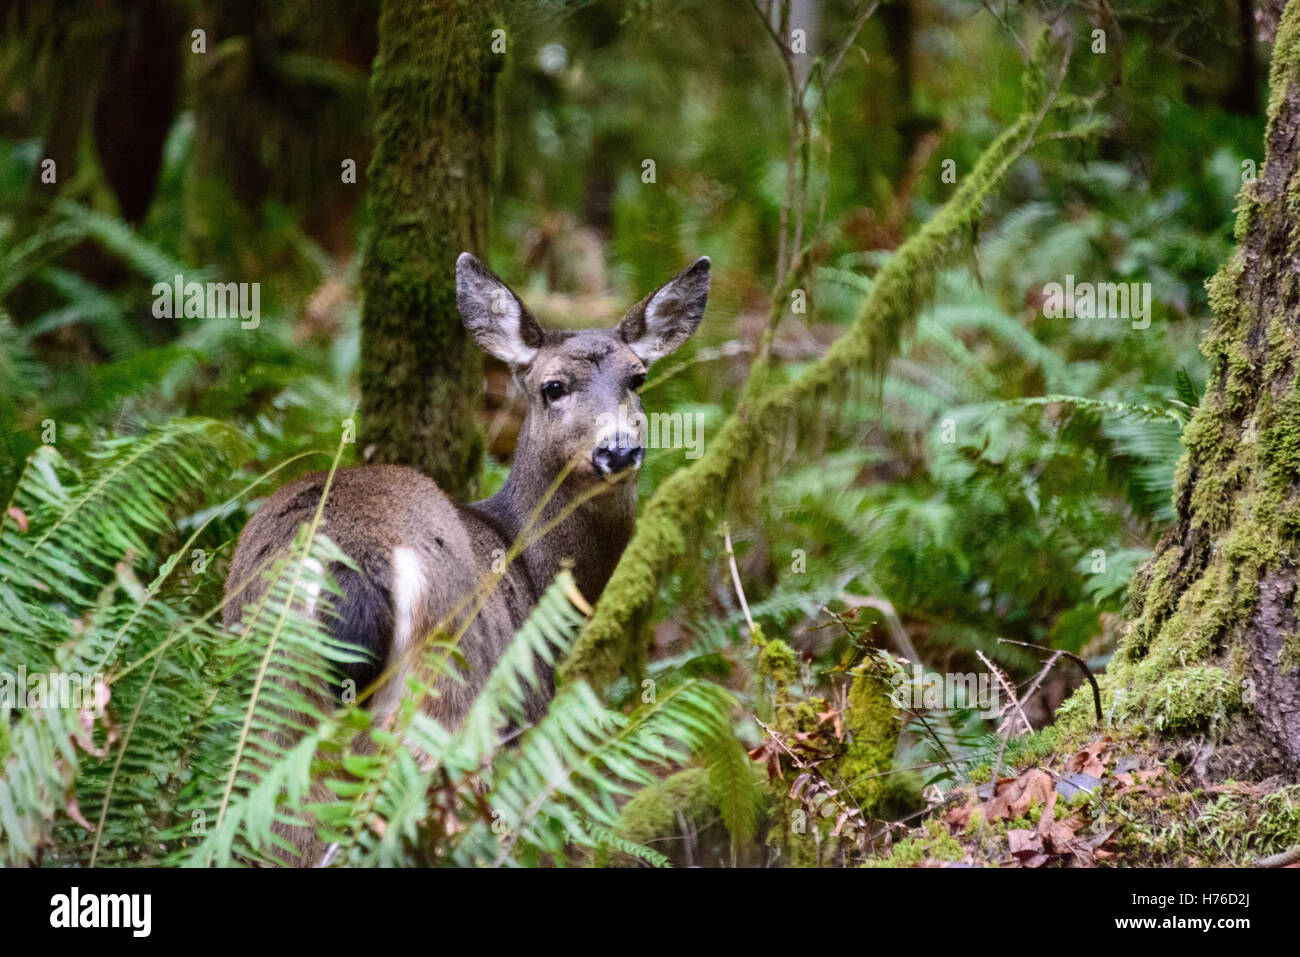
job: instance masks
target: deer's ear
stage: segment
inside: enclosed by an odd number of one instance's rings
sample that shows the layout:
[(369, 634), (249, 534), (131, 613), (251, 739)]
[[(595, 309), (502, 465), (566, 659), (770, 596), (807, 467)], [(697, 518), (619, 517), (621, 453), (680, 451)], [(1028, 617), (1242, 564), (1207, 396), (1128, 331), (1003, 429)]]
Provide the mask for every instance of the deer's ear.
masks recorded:
[(629, 310), (617, 327), (620, 337), (647, 366), (677, 349), (696, 331), (703, 317), (710, 286), (710, 259), (703, 257)]
[(461, 253), (456, 262), (457, 304), (465, 326), (484, 350), (515, 368), (532, 362), (543, 342), (543, 333), (535, 318), (512, 291), (482, 263), (469, 253)]

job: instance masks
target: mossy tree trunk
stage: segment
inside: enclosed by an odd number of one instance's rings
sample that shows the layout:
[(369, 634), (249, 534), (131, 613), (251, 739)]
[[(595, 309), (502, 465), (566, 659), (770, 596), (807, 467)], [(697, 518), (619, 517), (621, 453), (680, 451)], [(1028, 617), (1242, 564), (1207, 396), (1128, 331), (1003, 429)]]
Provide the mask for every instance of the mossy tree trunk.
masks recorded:
[(1201, 346), (1212, 367), (1204, 396), (1183, 437), (1187, 449), (1176, 479), (1177, 526), (1165, 535), (1133, 585), (1129, 631), (1106, 676), (1109, 706), (1118, 715), (1176, 735), (1210, 730), (1219, 743), (1211, 762), (1202, 748), (1201, 769), (1221, 774), (1258, 775), (1300, 767), (1300, 688), (1297, 604), (1300, 599), (1300, 280), (1300, 71), (1300, 0), (1292, 0), (1282, 18), (1273, 53), (1265, 162), (1256, 180), (1242, 186), (1236, 226), (1237, 252), (1209, 283), (1214, 324)]
[(379, 49), (371, 84), (377, 116), (377, 141), (370, 171), (373, 224), (362, 273), (365, 296), (361, 330), (362, 450), (366, 462), (408, 464), (432, 476), (451, 497), (462, 498), (474, 491), (484, 444), (475, 420), (482, 396), (482, 360), (464, 329), (456, 307), (454, 262), (463, 250), (486, 258), (496, 113), (495, 91), (503, 55), (493, 52), (491, 7), (477, 0), (384, 0), (381, 11)]

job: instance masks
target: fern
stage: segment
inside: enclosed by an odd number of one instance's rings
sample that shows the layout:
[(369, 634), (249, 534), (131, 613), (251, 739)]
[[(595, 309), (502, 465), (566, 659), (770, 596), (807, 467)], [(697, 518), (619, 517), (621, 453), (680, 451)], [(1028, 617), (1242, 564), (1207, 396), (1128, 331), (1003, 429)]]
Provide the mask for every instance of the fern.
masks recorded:
[[(349, 560), (320, 531), (320, 510), (285, 553), (260, 571), (266, 590), (243, 611), (239, 634), (222, 631), (199, 574), (187, 566), (193, 546), (244, 495), (271, 476), (262, 476), (219, 505), (208, 506), (201, 489), (217, 487), (247, 447), (229, 428), (204, 420), (181, 420), (141, 435), (104, 440), (77, 466), (48, 446), (31, 455), (0, 528), (0, 609), (9, 623), (0, 636), (0, 655), (31, 672), (97, 674), (105, 696), (38, 709), (6, 700), (0, 717), (0, 859), (15, 865), (35, 861), (106, 864), (148, 861), (197, 866), (284, 863), (292, 850), (278, 835), (280, 826), (308, 824), (301, 813), (316, 781), (328, 784), (334, 799), (307, 806), (338, 845), (336, 862), (351, 865), (566, 863), (610, 849), (661, 865), (663, 858), (618, 834), (618, 808), (628, 795), (681, 763), (701, 761), (716, 781), (726, 822), (738, 839), (752, 837), (759, 802), (744, 750), (732, 732), (733, 695), (705, 681), (665, 681), (659, 699), (626, 714), (604, 706), (584, 683), (561, 689), (541, 722), (525, 731), (525, 703), (537, 685), (536, 661), (554, 666), (567, 651), (584, 617), (567, 598), (574, 588), (567, 572), (549, 589), (496, 666), (461, 726), (448, 731), (422, 711), (431, 684), (411, 679), (394, 727), (381, 727), (354, 703), (339, 707), (320, 694), (360, 652), (331, 638), (327, 625), (337, 587), (324, 569)], [(204, 506), (186, 521), (190, 535), (180, 544), (176, 511)], [(445, 646), (434, 645), (429, 660), (445, 659)]]
[(726, 789), (725, 822), (741, 840), (753, 835), (758, 801), (746, 754), (731, 730), (730, 713), (736, 700), (717, 685), (689, 680), (671, 688), (663, 697), (626, 715), (603, 706), (584, 682), (561, 689), (542, 720), (516, 738), (502, 729), (520, 726), (529, 689), (537, 682), (535, 661), (553, 663), (566, 653), (583, 619), (568, 599), (573, 583), (566, 572), (548, 589), (488, 679), (462, 725), (451, 734), (416, 708), (429, 688), (413, 682), (396, 733), (370, 727), (374, 754), (354, 754), (344, 762), (352, 779), (331, 784), (341, 800), (313, 806), (340, 845), (340, 861), (354, 865), (389, 865), (419, 861), (465, 865), (567, 862), (579, 848), (595, 853), (608, 846), (652, 862), (662, 862), (657, 855), (616, 836), (620, 799), (656, 779), (655, 771), (698, 758)]

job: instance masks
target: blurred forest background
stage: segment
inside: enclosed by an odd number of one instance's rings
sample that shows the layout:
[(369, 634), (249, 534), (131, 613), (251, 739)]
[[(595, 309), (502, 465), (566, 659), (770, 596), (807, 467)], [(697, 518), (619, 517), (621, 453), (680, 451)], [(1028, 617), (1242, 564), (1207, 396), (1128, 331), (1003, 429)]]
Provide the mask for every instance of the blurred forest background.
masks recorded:
[[(647, 674), (661, 684), (706, 678), (737, 695), (733, 731), (747, 748), (760, 748), (758, 661), (728, 563), (725, 522), (754, 622), (795, 651), (787, 677), (831, 729), (848, 712), (848, 671), (866, 651), (910, 647), (930, 671), (986, 672), (981, 653), (1023, 686), (1043, 656), (999, 638), (1072, 651), (1101, 671), (1116, 646), (1128, 581), (1173, 520), (1172, 491), (1182, 426), (1207, 377), (1198, 343), (1210, 317), (1204, 282), (1231, 253), (1234, 200), (1250, 164), (1262, 162), (1267, 62), (1251, 0), (1044, 3), (890, 0), (868, 17), (809, 120), (806, 309), (785, 315), (772, 346), (777, 380), (792, 381), (848, 327), (890, 255), (949, 198), (984, 150), (1020, 113), (1028, 52), (1042, 23), (1067, 24), (1076, 36), (1067, 85), (1092, 119), (1094, 136), (1043, 143), (1011, 167), (879, 382), (845, 383), (835, 412), (771, 452), (766, 474), (719, 508), (699, 554), (676, 570), (656, 601)], [(381, 14), (377, 1), (51, 0), (4, 5), (0, 66), (0, 496), (12, 501), (29, 456), (53, 444), (62, 488), (94, 490), (94, 478), (149, 436), (170, 436), (192, 461), (132, 533), (103, 547), (69, 620), (86, 619), (114, 588), (132, 589), (121, 555), (147, 584), (182, 543), (211, 557), (162, 588), (186, 615), (215, 606), (235, 540), (258, 496), (299, 473), (330, 466), (344, 421), (356, 419), (361, 441), (342, 445), (342, 464), (363, 462), (361, 318), (376, 114), (370, 88)], [(762, 15), (747, 1), (631, 0), (617, 3), (506, 3), (493, 23), (504, 29), (485, 258), (550, 326), (612, 325), (623, 309), (702, 254), (713, 259), (713, 291), (700, 333), (652, 379), (646, 409), (702, 414), (707, 442), (737, 401), (766, 326), (777, 275), (791, 138), (788, 78)], [(937, 723), (922, 713), (906, 716), (887, 774), (859, 794), (874, 819), (899, 819), (924, 807), (926, 787), (960, 782), (1000, 751), (994, 725), (971, 703)], [(624, 835), (668, 854), (757, 862), (759, 852), (707, 840), (712, 802), (679, 777), (673, 813), (661, 794)], [(261, 323), (154, 317), (152, 286), (174, 278), (260, 283)], [(1045, 317), (1044, 285), (1079, 280), (1151, 283), (1151, 323)], [(504, 481), (522, 411), (503, 366), (488, 359), (480, 426), (486, 454), (465, 489), (488, 495)], [(789, 14), (814, 52), (835, 48), (863, 9), (848, 0), (798, 1)], [(1024, 705), (1029, 722), (1042, 729), (1082, 675), (1063, 664)], [(643, 503), (684, 460), (672, 450), (651, 456), (640, 482)], [(160, 804), (176, 809), (188, 784), (144, 763)], [(624, 677), (604, 697), (614, 711), (635, 705), (639, 688)], [(231, 505), (232, 494), (280, 466), (269, 482)], [(699, 833), (684, 834), (680, 806), (698, 812)], [(137, 857), (123, 824), (117, 859)], [(55, 183), (41, 177), (47, 157), (58, 161)]]

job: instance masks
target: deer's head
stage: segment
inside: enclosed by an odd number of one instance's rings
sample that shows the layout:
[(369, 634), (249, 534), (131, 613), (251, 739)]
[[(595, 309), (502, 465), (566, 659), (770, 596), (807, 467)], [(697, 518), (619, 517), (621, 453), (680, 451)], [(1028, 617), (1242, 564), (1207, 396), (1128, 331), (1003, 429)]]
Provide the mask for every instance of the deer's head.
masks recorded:
[(521, 300), (474, 256), (464, 252), (457, 260), (457, 302), (466, 327), (484, 350), (507, 363), (529, 404), (515, 465), (536, 469), (538, 481), (549, 481), (571, 462), (576, 479), (619, 481), (634, 476), (644, 460), (643, 433), (644, 414), (639, 393), (651, 364), (676, 350), (694, 333), (703, 316), (710, 284), (710, 260), (704, 257), (630, 308), (614, 328), (571, 331), (544, 330)]

